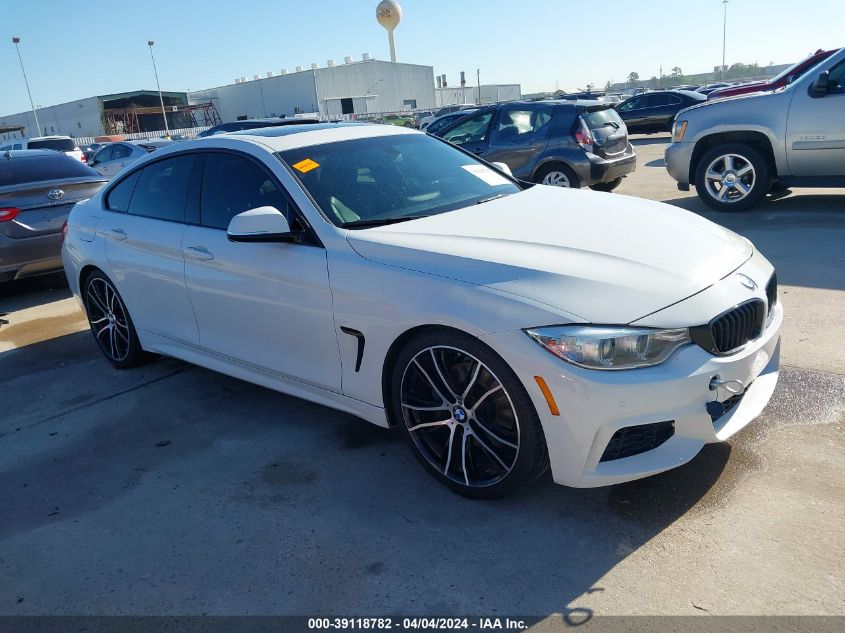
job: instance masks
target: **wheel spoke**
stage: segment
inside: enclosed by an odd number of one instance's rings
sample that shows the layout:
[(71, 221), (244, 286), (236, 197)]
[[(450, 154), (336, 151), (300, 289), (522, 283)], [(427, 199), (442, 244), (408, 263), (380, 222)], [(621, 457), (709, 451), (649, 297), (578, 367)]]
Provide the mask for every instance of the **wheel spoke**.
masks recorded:
[(721, 181), (723, 174), (712, 170), (708, 170), (706, 174), (706, 178), (709, 180), (714, 180)]
[(726, 196), (728, 189), (728, 187), (723, 185), (719, 191), (717, 197), (720, 200), (724, 200)]
[(473, 418), (476, 425), (491, 437), (495, 440), (500, 443), (508, 446), (514, 449), (518, 449), (518, 445), (516, 445), (502, 438), (499, 435), (489, 430), (477, 417)]
[(747, 185), (739, 181), (737, 181), (736, 186), (741, 192), (743, 197), (747, 195), (750, 191), (750, 187)]
[(467, 469), (466, 460), (467, 439), (469, 435), (465, 428), (462, 433), (462, 444), (461, 449), (462, 465), (462, 469), (466, 485), (469, 485), (469, 481)]
[(114, 338), (115, 340), (114, 331), (114, 327), (110, 326), (109, 329), (109, 343), (111, 352), (111, 356), (114, 360), (116, 358), (114, 349), (115, 347), (114, 342), (115, 344)]
[(446, 379), (445, 376), (441, 370), (439, 365), (433, 348), (429, 349), (433, 364), (438, 375), (441, 380), (453, 398), (453, 401), (457, 401), (458, 397)]
[(724, 157), (725, 169), (727, 171), (733, 171), (734, 167), (733, 155), (727, 155)]
[(509, 470), (508, 468), (498, 455), (479, 437), (477, 433), (471, 432), (472, 436), (479, 445), (499, 463), (504, 470)]
[(102, 317), (94, 320), (90, 320), (90, 325), (95, 325), (104, 321), (106, 321), (109, 319), (105, 316)]
[(431, 387), (441, 400), (444, 405), (450, 404), (449, 402), (443, 395), (434, 383), (431, 378), (425, 370), (416, 359), (412, 361), (428, 382)]
[(467, 386), (463, 392), (461, 396), (461, 400), (465, 402), (468, 394), (474, 385), (480, 372), (481, 366), (481, 362), (476, 362), (475, 370)]
[(95, 334), (96, 338), (99, 338), (103, 333), (111, 329), (111, 324), (107, 324)]
[(401, 403), (401, 407), (416, 411), (436, 411), (443, 410), (447, 411), (451, 409), (449, 406), (444, 404), (437, 406), (420, 406), (410, 405), (405, 403)]
[(736, 172), (737, 177), (741, 177), (750, 172), (753, 170), (753, 166), (749, 163), (744, 167), (740, 169)]
[(91, 300), (95, 303), (97, 308), (105, 315), (108, 314), (109, 310), (105, 305), (94, 289), (93, 290), (93, 285), (89, 287), (89, 291), (88, 295)]
[(123, 332), (123, 328), (119, 327), (114, 328), (117, 334), (119, 334), (122, 339), (128, 343), (128, 336), (127, 334)]
[(419, 424), (409, 428), (408, 430), (412, 432), (422, 428), (441, 426), (449, 425), (450, 420), (442, 420), (444, 421), (439, 421), (424, 423)]
[(478, 408), (485, 399), (492, 394), (502, 389), (502, 385), (498, 385), (485, 393), (478, 399), (474, 405), (471, 410), (473, 415)]
[(451, 462), (454, 438), (456, 426), (452, 425), (450, 428), (450, 433), (448, 445), (447, 450), (447, 458), (446, 463), (443, 470), (443, 474), (448, 476), (448, 472)]

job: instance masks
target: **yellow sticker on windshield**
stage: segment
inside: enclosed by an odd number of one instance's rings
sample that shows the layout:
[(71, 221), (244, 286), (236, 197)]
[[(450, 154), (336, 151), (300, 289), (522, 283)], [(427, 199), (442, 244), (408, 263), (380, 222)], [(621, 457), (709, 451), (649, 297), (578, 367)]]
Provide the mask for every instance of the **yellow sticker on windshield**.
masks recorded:
[(309, 158), (301, 161), (292, 165), (294, 168), (302, 173), (306, 173), (320, 166), (317, 162)]

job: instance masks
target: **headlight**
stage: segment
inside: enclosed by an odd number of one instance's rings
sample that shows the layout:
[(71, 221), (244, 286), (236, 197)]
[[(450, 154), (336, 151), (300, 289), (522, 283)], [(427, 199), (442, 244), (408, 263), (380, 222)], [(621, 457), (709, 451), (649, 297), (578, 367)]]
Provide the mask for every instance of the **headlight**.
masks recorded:
[(600, 326), (551, 326), (525, 330), (528, 335), (550, 352), (572, 364), (589, 369), (612, 370), (652, 366), (663, 362), (677, 349), (691, 342), (688, 329), (677, 329), (659, 330), (647, 328)]
[(682, 142), (687, 126), (687, 120), (676, 120), (673, 125), (672, 132), (672, 142), (675, 143)]

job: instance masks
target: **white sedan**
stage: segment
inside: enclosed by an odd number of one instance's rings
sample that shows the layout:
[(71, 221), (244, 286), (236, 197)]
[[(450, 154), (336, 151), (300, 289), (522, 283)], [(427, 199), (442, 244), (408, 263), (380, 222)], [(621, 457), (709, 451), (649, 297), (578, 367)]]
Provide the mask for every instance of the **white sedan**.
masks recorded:
[(781, 313), (773, 267), (747, 240), (696, 215), (671, 206), (622, 196), (525, 184), (441, 140), (397, 126), (327, 123), (262, 129), (175, 144), (140, 159), (70, 214), (62, 256), (71, 288), (86, 310), (97, 345), (116, 368), (133, 367), (152, 353), (168, 355), (353, 414), (381, 426), (397, 426), (424, 468), (454, 491), (472, 497), (499, 497), (540, 476), (549, 465), (555, 482), (580, 487), (616, 484), (667, 470), (690, 461), (706, 443), (727, 440), (761, 412), (777, 382)]

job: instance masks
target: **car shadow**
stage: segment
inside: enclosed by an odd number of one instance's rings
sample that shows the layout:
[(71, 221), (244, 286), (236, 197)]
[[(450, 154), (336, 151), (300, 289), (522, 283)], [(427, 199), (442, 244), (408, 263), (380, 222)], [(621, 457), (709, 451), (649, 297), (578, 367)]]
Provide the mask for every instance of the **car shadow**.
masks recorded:
[[(342, 614), (352, 612), (427, 614), (487, 613), (572, 614), (582, 621), (593, 615), (578, 597), (602, 590), (600, 578), (685, 514), (709, 508), (731, 489), (731, 447), (727, 444), (706, 446), (697, 457), (678, 469), (640, 481), (599, 489), (572, 489), (553, 484), (549, 475), (511, 496), (497, 501), (472, 501), (453, 494), (423, 471), (396, 430), (377, 427), (354, 417), (177, 361), (161, 359), (134, 370), (120, 372), (101, 359), (89, 333), (76, 333), (0, 355), (3, 391), (22, 394), (36, 382), (43, 385), (43, 409), (29, 410), (23, 395), (8, 402), (17, 417), (0, 437), (0, 508), (0, 533), (10, 547), (49, 548), (52, 569), (86, 569), (86, 595), (98, 595), (100, 584), (116, 592), (114, 605), (132, 596), (135, 611), (155, 610), (164, 596), (181, 613), (195, 607), (168, 582), (151, 591), (143, 571), (162, 569), (185, 586), (201, 586), (217, 612)], [(37, 578), (38, 569), (25, 567), (21, 585), (42, 587), (42, 605), (58, 605), (71, 584), (64, 576)], [(229, 588), (240, 583), (257, 587), (267, 577), (274, 578), (273, 591), (233, 594)], [(120, 565), (111, 564), (109, 552), (119, 552)], [(97, 612), (109, 611), (108, 603), (97, 602)], [(81, 612), (93, 608), (76, 602)]]
[(52, 274), (4, 282), (0, 283), (0, 314), (20, 310), (71, 297), (71, 295), (64, 272), (57, 272)]
[(669, 144), (671, 141), (671, 135), (667, 133), (657, 133), (649, 135), (642, 135), (636, 134), (629, 137), (631, 144), (635, 146), (640, 146), (660, 144)]

